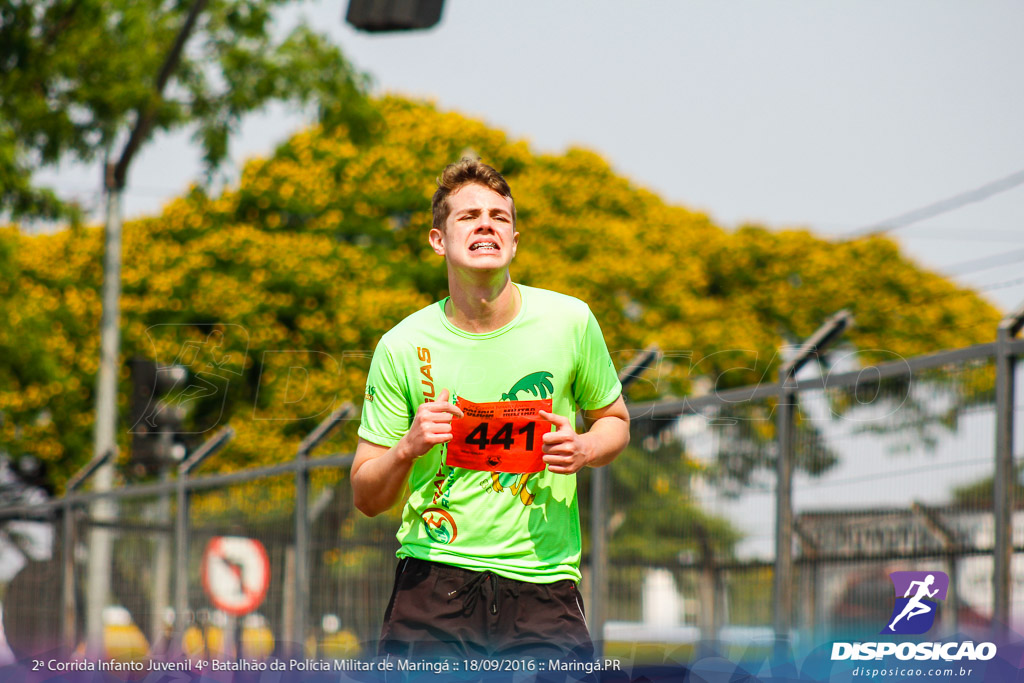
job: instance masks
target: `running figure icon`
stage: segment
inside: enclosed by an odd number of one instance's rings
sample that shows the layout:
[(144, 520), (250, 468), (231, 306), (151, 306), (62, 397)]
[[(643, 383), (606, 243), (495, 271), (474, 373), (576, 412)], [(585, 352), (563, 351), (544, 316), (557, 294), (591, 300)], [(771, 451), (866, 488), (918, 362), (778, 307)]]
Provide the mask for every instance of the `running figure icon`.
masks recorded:
[[(935, 581), (934, 574), (928, 574), (924, 581), (911, 581), (903, 598), (911, 597), (903, 609), (889, 625), (889, 631), (895, 631), (895, 624), (905, 617), (908, 620), (915, 616), (933, 611), (933, 606), (923, 602), (923, 598), (933, 598), (939, 592), (938, 588), (929, 592), (929, 588)], [(913, 597), (909, 595), (913, 592), (916, 585), (917, 591)]]

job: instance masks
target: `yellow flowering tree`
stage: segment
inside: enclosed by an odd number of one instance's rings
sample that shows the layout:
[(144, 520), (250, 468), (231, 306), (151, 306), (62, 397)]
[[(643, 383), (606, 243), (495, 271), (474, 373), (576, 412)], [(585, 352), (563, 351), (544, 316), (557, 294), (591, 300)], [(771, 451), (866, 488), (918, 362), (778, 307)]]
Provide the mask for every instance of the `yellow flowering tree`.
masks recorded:
[[(341, 401), (360, 403), (369, 354), (381, 335), (401, 318), (446, 293), (444, 267), (426, 244), (434, 180), (443, 166), (470, 150), (506, 174), (515, 192), (522, 239), (512, 276), (518, 281), (575, 295), (589, 302), (618, 361), (653, 342), (675, 354), (632, 392), (635, 401), (688, 393), (695, 375), (720, 378), (718, 386), (738, 385), (773, 375), (779, 345), (808, 336), (832, 311), (849, 307), (858, 321), (848, 338), (858, 347), (909, 355), (990, 340), (999, 312), (974, 294), (914, 265), (885, 237), (836, 244), (800, 230), (774, 232), (754, 226), (727, 232), (705, 215), (672, 206), (615, 172), (598, 154), (580, 149), (547, 156), (481, 122), (419, 102), (387, 96), (375, 102), (380, 127), (370, 139), (351, 137), (343, 126), (329, 134), (315, 126), (298, 132), (269, 158), (248, 162), (237, 185), (214, 197), (195, 188), (156, 215), (129, 223), (124, 230), (123, 356), (184, 363), (193, 371), (188, 389), (179, 399), (188, 410), (189, 438), (196, 444), (221, 425), (234, 424), (239, 437), (210, 467), (232, 470), (290, 458), (300, 438)], [(0, 232), (0, 444), (10, 454), (29, 453), (50, 464), (50, 477), (57, 486), (88, 460), (98, 343), (101, 238), (96, 227), (30, 236), (10, 226)], [(121, 452), (129, 451), (130, 375), (121, 373)], [(337, 449), (352, 448), (353, 428), (334, 441)]]

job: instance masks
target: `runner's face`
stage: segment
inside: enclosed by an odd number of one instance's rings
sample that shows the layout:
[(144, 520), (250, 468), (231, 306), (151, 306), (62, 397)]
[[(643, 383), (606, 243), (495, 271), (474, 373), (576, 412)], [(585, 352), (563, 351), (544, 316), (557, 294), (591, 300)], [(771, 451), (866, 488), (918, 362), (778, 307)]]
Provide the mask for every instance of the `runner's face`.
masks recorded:
[(436, 253), (446, 257), (450, 266), (472, 270), (492, 270), (507, 269), (515, 254), (519, 236), (513, 227), (512, 200), (480, 184), (470, 183), (458, 189), (447, 198), (450, 210), (443, 232), (433, 228), (430, 232), (430, 241)]

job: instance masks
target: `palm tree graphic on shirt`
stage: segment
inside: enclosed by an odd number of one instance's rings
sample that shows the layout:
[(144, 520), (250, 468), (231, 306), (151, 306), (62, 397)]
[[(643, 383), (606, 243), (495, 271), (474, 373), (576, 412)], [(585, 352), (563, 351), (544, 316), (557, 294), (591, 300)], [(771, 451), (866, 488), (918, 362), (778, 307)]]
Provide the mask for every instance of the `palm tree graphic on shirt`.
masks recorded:
[(517, 381), (507, 393), (502, 394), (500, 401), (513, 401), (520, 400), (518, 396), (519, 392), (528, 392), (537, 398), (544, 399), (553, 394), (553, 385), (551, 381), (553, 374), (546, 371), (539, 371), (529, 374)]

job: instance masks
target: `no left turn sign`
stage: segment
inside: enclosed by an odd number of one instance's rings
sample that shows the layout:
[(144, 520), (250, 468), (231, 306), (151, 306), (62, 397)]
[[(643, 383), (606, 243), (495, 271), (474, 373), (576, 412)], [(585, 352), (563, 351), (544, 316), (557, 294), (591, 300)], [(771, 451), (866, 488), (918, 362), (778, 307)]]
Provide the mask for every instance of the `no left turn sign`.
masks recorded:
[(229, 536), (213, 537), (207, 545), (201, 562), (201, 573), (203, 586), (212, 604), (217, 608), (230, 615), (241, 616), (253, 611), (261, 604), (269, 587), (270, 573), (269, 560), (264, 546), (257, 540), (243, 537)]

